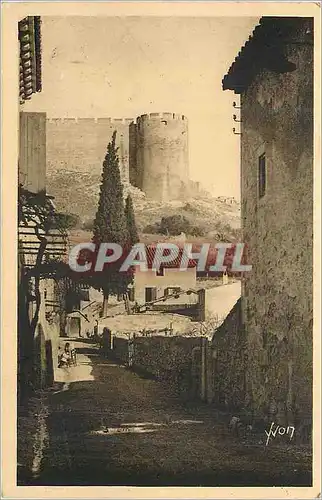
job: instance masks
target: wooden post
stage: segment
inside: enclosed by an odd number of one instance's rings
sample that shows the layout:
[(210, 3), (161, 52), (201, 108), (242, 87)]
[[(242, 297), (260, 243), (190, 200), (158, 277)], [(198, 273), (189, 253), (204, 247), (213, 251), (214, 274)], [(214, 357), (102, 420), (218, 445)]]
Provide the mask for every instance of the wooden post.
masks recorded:
[(128, 315), (132, 314), (131, 313), (131, 309), (130, 306), (129, 297), (128, 293), (125, 293), (123, 297), (124, 297), (125, 304), (125, 308)]
[(207, 395), (207, 345), (208, 339), (202, 336), (201, 341), (201, 392), (200, 396), (202, 401), (206, 401)]
[(205, 320), (205, 289), (202, 289), (198, 290), (198, 316), (197, 320), (200, 322), (206, 321)]

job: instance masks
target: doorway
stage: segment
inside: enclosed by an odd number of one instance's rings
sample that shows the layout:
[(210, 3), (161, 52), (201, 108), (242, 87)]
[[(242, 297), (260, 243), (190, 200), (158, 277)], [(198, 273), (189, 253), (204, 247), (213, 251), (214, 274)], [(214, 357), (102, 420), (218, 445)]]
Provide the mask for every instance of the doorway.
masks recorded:
[(157, 291), (156, 287), (146, 287), (145, 290), (145, 302), (151, 302), (155, 300), (156, 300), (157, 296)]
[(69, 338), (70, 337), (80, 337), (81, 331), (81, 327), (80, 318), (74, 317), (69, 317), (67, 334)]

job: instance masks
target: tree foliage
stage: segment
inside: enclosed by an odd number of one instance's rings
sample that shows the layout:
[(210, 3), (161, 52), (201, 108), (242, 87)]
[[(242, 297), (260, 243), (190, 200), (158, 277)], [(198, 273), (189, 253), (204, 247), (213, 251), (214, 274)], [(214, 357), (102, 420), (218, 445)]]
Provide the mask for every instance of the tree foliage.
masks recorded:
[[(111, 142), (108, 145), (103, 167), (98, 206), (94, 222), (93, 241), (98, 247), (101, 243), (118, 243), (124, 250), (129, 245), (129, 238), (123, 200), (123, 188), (121, 180), (119, 164), (118, 149), (116, 146), (116, 131), (114, 131)], [(102, 290), (105, 300), (110, 295), (120, 295), (126, 292), (128, 285), (132, 277), (124, 273), (119, 272), (120, 262), (107, 264), (101, 272), (94, 272), (92, 276), (92, 283), (95, 288)]]
[(125, 209), (125, 214), (127, 226), (129, 241), (130, 245), (132, 246), (138, 242), (139, 242), (139, 238), (137, 229), (136, 224), (134, 211), (132, 199), (130, 195), (128, 195), (126, 200)]

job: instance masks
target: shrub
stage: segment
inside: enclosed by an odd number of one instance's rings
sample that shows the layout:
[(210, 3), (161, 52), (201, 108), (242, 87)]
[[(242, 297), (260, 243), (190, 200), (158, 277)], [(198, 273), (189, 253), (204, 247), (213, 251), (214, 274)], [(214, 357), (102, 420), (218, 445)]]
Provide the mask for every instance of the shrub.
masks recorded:
[(160, 226), (161, 234), (164, 234), (173, 236), (180, 235), (182, 232), (186, 233), (190, 233), (191, 227), (190, 221), (185, 217), (181, 215), (174, 215), (166, 217), (162, 217)]
[(80, 218), (77, 214), (68, 213), (56, 212), (52, 218), (51, 223), (51, 227), (54, 229), (71, 229), (80, 227), (81, 223)]

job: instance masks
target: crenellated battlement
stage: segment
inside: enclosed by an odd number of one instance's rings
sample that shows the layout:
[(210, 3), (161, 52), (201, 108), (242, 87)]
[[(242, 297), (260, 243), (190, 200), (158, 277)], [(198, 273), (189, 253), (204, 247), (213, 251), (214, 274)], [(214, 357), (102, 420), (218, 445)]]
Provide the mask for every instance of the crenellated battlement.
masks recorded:
[(125, 182), (129, 182), (143, 190), (148, 198), (157, 200), (180, 199), (185, 196), (189, 179), (188, 168), (188, 120), (183, 114), (167, 112), (145, 113), (135, 118), (127, 117), (118, 118), (108, 117), (47, 117), (47, 154), (48, 164), (52, 167), (64, 165), (69, 169), (82, 172), (101, 172), (102, 164), (106, 154), (106, 148), (116, 130), (116, 143), (119, 153), (121, 177)]
[(181, 121), (187, 121), (187, 118), (183, 115), (177, 113), (163, 112), (157, 113), (153, 113), (145, 114), (141, 115), (135, 119), (127, 117), (127, 118), (98, 117), (62, 117), (58, 118), (54, 117), (50, 118), (46, 118), (48, 123), (59, 124), (112, 124), (118, 125), (119, 124), (124, 125), (128, 124), (129, 125), (132, 123), (153, 120), (161, 119)]
[(60, 118), (47, 118), (47, 122), (59, 125), (60, 124), (112, 124), (119, 125), (117, 124), (123, 125), (130, 124), (136, 120), (132, 118), (123, 118), (101, 117), (91, 117), (87, 118), (81, 117), (62, 117)]
[(153, 120), (162, 120), (162, 119), (166, 120), (187, 121), (187, 119), (184, 115), (176, 113), (165, 112), (161, 112), (157, 113), (155, 111), (154, 113), (144, 114), (138, 117), (137, 119), (137, 123)]

